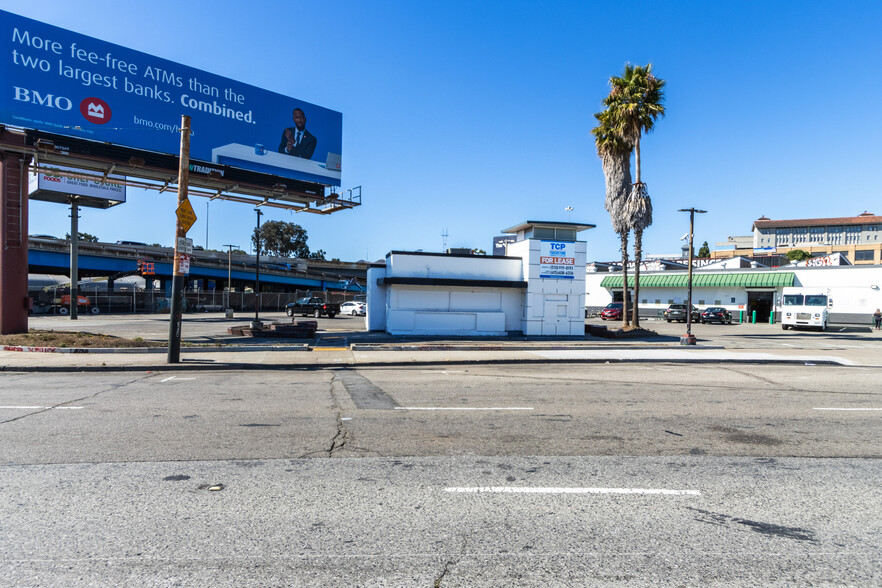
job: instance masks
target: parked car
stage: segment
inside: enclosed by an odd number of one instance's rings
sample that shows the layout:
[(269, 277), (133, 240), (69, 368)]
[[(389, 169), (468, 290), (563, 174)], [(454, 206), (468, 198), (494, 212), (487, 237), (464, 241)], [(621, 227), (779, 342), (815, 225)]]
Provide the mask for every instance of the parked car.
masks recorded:
[(326, 303), (323, 298), (317, 297), (305, 297), (286, 305), (286, 310), (287, 316), (291, 317), (298, 313), (304, 316), (313, 315), (316, 319), (324, 315), (330, 318), (333, 318), (340, 313), (340, 305), (335, 303)]
[[(667, 322), (678, 321), (683, 322), (687, 322), (687, 304), (671, 304), (664, 312), (664, 316)], [(698, 308), (693, 305), (692, 308), (692, 322), (698, 322), (701, 318), (701, 314)]]
[(722, 307), (707, 307), (701, 314), (701, 323), (716, 322), (723, 324), (731, 324), (731, 315), (729, 311)]
[(341, 314), (356, 316), (357, 315), (364, 316), (366, 313), (366, 306), (365, 302), (359, 301), (348, 301), (341, 304), (340, 309)]
[(623, 302), (615, 302), (608, 304), (601, 312), (599, 317), (603, 320), (611, 320), (622, 319), (623, 306)]

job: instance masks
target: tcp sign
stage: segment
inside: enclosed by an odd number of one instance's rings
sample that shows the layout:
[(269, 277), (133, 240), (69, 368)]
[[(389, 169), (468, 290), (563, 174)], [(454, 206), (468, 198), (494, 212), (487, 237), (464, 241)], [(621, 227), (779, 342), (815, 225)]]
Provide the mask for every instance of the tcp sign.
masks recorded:
[(540, 268), (540, 278), (565, 279), (575, 279), (575, 243), (571, 242), (545, 241), (541, 241), (539, 262)]

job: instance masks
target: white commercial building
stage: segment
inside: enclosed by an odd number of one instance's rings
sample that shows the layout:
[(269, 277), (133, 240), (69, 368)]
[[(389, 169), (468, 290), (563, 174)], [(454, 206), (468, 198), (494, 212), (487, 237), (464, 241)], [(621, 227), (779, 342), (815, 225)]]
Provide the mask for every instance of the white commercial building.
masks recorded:
[(516, 241), (507, 245), (507, 256), (454, 255), (439, 253), (393, 251), (387, 255), (385, 264), (369, 268), (367, 274), (367, 326), (370, 331), (384, 331), (396, 335), (495, 336), (517, 332), (525, 335), (584, 336), (586, 242), (576, 240), (577, 233), (595, 225), (538, 221), (528, 221), (503, 231), (516, 236)]
[[(702, 310), (709, 306), (722, 306), (744, 321), (753, 321), (755, 312), (757, 322), (768, 322), (773, 316), (777, 321), (781, 308), (781, 296), (784, 287), (810, 287), (826, 290), (833, 302), (829, 310), (831, 323), (869, 324), (869, 318), (876, 308), (882, 308), (882, 265), (821, 265), (825, 258), (816, 258), (800, 264), (769, 268), (751, 268), (749, 261), (735, 258), (693, 269), (692, 303)], [(688, 273), (684, 270), (640, 272), (639, 308), (642, 317), (658, 317), (670, 303), (686, 303), (688, 292)], [(613, 301), (622, 301), (623, 281), (621, 273), (599, 272), (588, 272), (586, 282), (586, 310), (597, 311)], [(629, 271), (628, 281), (633, 293), (633, 271)], [(838, 263), (839, 256), (829, 256)]]

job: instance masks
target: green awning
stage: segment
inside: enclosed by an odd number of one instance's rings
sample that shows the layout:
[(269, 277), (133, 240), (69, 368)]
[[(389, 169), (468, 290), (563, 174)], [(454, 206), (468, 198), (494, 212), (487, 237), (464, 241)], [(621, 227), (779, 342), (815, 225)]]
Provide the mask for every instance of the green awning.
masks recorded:
[[(772, 288), (793, 286), (795, 273), (791, 272), (762, 272), (740, 273), (713, 273), (693, 272), (693, 288), (710, 287)], [(640, 278), (640, 288), (688, 288), (688, 274), (682, 273), (672, 273), (670, 274), (642, 274)], [(622, 288), (623, 278), (621, 274), (603, 277), (601, 288)], [(628, 279), (629, 288), (634, 286), (634, 274), (629, 272)]]

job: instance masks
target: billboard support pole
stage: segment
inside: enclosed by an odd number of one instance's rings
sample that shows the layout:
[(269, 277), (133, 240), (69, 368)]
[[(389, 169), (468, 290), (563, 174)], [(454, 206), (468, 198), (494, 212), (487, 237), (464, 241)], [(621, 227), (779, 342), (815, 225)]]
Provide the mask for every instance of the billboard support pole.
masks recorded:
[[(28, 249), (27, 230), (28, 222), (27, 171), (28, 159), (19, 154), (0, 149), (0, 333), (5, 334), (24, 333), (28, 332)], [(0, 135), (6, 135), (5, 131), (0, 131)]]
[(71, 282), (70, 287), (69, 314), (71, 320), (78, 320), (78, 304), (79, 294), (78, 283), (79, 279), (78, 270), (78, 223), (79, 213), (78, 200), (76, 196), (72, 195), (69, 197), (71, 215), (70, 228), (70, 278)]
[[(183, 291), (184, 283), (184, 277), (180, 265), (180, 259), (181, 253), (177, 244), (187, 235), (180, 219), (176, 214), (176, 231), (171, 303), (170, 312), (167, 363), (180, 363), (180, 357)], [(178, 176), (178, 207), (187, 199), (189, 169), (190, 133), (190, 117), (182, 114), (181, 133), (181, 143)]]

